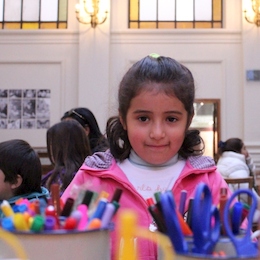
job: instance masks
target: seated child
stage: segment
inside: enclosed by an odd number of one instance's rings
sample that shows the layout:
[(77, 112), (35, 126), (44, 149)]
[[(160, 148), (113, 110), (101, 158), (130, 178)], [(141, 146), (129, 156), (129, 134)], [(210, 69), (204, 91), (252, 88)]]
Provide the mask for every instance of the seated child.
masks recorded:
[[(18, 199), (23, 198), (30, 200), (40, 199), (40, 206), (44, 207), (47, 203), (47, 199), (49, 198), (49, 191), (45, 188), (41, 186), (41, 180), (42, 172), (41, 163), (37, 153), (26, 141), (17, 139), (6, 141), (0, 143), (0, 204), (4, 200), (8, 201), (12, 207)], [(1, 209), (0, 211), (0, 215), (2, 215)]]

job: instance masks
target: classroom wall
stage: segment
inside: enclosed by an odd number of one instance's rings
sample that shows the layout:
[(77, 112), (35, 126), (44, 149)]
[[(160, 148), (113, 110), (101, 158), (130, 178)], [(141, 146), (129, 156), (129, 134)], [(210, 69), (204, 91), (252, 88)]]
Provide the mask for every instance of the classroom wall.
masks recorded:
[[(117, 112), (117, 88), (120, 80), (127, 69), (136, 61), (152, 52), (172, 57), (189, 67), (194, 76), (196, 84), (196, 98), (219, 98), (221, 102), (221, 136), (223, 140), (235, 136), (243, 138), (259, 168), (260, 164), (259, 116), (260, 112), (258, 98), (260, 93), (259, 82), (246, 82), (246, 69), (259, 69), (260, 65), (259, 54), (260, 28), (246, 22), (243, 17), (243, 6), (247, 0), (225, 0), (225, 29), (177, 30), (127, 30), (127, 16), (128, 0), (111, 0), (108, 20), (94, 29), (87, 25), (79, 24), (75, 17), (75, 5), (78, 0), (69, 0), (69, 25), (67, 30), (17, 31), (0, 31), (0, 77), (2, 81), (2, 88), (51, 88), (51, 124), (58, 122), (64, 111), (77, 106), (86, 106), (94, 112), (103, 132), (105, 128), (107, 118)], [(0, 129), (1, 141), (19, 137), (27, 140), (34, 146), (46, 146), (45, 140), (46, 130), (10, 130)]]

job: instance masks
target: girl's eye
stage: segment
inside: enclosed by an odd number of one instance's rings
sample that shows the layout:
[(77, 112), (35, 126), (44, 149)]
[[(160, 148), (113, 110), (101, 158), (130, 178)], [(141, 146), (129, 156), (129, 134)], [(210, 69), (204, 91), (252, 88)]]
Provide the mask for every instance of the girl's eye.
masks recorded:
[(144, 116), (140, 117), (137, 119), (142, 122), (144, 122), (148, 121), (148, 118)]
[(169, 117), (168, 116), (167, 121), (172, 122), (174, 122), (178, 120), (174, 117)]

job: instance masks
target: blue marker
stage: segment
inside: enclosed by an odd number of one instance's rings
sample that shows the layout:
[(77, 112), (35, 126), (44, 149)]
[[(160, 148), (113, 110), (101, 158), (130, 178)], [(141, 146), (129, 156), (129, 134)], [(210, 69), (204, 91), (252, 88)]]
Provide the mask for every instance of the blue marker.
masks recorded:
[(109, 201), (105, 198), (101, 198), (100, 201), (99, 201), (95, 211), (94, 212), (90, 219), (91, 220), (95, 218), (101, 219), (104, 212), (106, 208), (106, 206), (108, 202)]

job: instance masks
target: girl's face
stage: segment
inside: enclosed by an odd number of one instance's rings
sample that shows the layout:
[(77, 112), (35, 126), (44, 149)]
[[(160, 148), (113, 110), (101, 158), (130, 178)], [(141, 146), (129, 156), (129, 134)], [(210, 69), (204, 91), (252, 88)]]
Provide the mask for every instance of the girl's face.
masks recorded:
[[(126, 122), (122, 122), (125, 130), (127, 131), (129, 140), (134, 151), (146, 162), (155, 165), (159, 165), (165, 163), (175, 155), (177, 154), (183, 142), (187, 126), (188, 114), (184, 107), (183, 103), (175, 96), (167, 96), (164, 92), (146, 91), (142, 91), (139, 95), (132, 99), (126, 117)], [(158, 83), (152, 83), (154, 86), (158, 85)]]
[(243, 147), (241, 149), (241, 155), (242, 153), (245, 157), (246, 159), (249, 155), (245, 145), (243, 145)]

